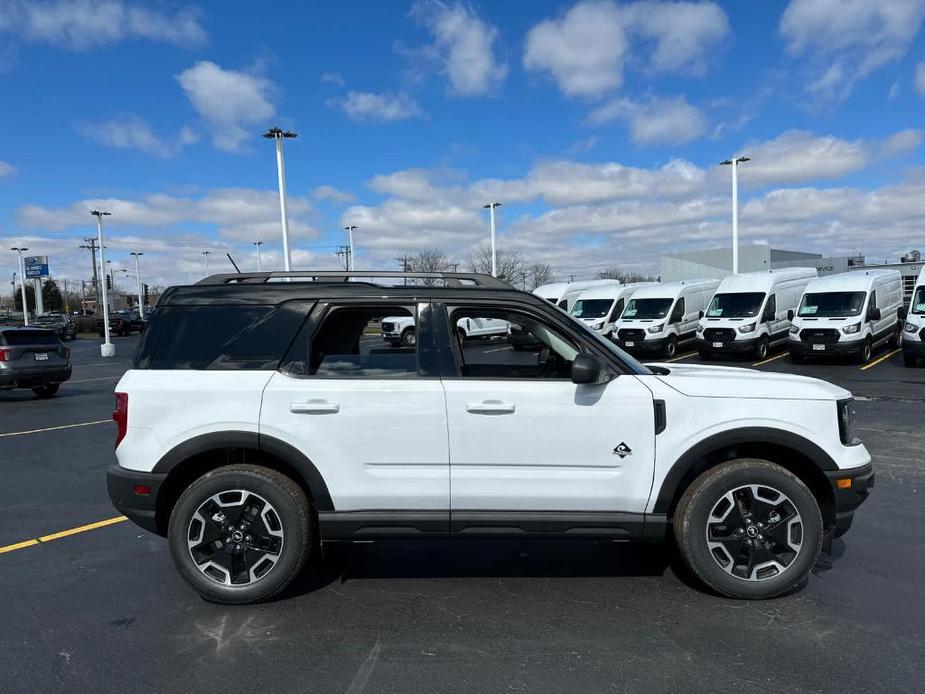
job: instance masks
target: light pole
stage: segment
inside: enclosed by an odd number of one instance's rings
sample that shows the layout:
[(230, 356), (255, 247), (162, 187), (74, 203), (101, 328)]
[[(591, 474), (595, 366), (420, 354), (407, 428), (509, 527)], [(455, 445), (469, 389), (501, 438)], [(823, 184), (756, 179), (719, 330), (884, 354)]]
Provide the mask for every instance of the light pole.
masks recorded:
[(354, 251), (353, 232), (358, 228), (355, 225), (345, 226), (344, 228), (348, 235), (349, 256), (348, 257), (348, 270), (350, 271), (354, 270)]
[(737, 179), (737, 168), (739, 164), (750, 161), (750, 157), (741, 156), (739, 157), (722, 161), (719, 165), (730, 165), (732, 173), (732, 232), (733, 236), (732, 245), (732, 274), (738, 274), (739, 261), (738, 242), (738, 202)]
[(257, 259), (257, 271), (260, 272), (262, 271), (261, 248), (263, 242), (258, 240), (252, 243), (256, 247)]
[(205, 276), (208, 277), (209, 275), (209, 259), (210, 251), (206, 250), (201, 252), (201, 255), (203, 255), (205, 264)]
[(18, 261), (20, 280), (21, 293), (23, 309), (24, 326), (29, 327), (28, 314), (27, 297), (25, 285), (25, 278), (24, 263), (22, 253), (29, 250), (28, 248), (22, 247), (14, 247), (9, 250), (18, 252)]
[[(115, 347), (111, 342), (110, 336), (108, 294), (105, 281), (101, 283), (101, 293), (103, 308), (104, 342), (101, 346), (101, 357), (111, 357), (115, 355)], [(100, 256), (100, 266), (101, 270), (100, 274), (105, 276), (105, 254), (103, 224), (103, 217), (112, 215), (109, 211), (91, 210), (91, 215), (96, 216), (97, 220), (98, 244)]]
[(490, 210), (491, 244), (491, 272), (492, 276), (497, 276), (496, 236), (495, 217), (495, 208), (503, 204), (499, 202), (494, 202), (485, 205), (482, 207)]
[(135, 262), (137, 290), (139, 314), (143, 322), (145, 319), (142, 297), (142, 285), (140, 271), (140, 258), (143, 254), (143, 252), (131, 252), (130, 255), (134, 257)]
[(274, 139), (276, 143), (278, 178), (282, 230), (284, 270), (288, 272), (291, 268), (291, 258), (289, 244), (289, 234), (286, 199), (285, 172), (283, 149), (283, 139), (291, 139), (297, 137), (296, 133), (282, 130), (275, 126), (262, 135), (269, 139)]

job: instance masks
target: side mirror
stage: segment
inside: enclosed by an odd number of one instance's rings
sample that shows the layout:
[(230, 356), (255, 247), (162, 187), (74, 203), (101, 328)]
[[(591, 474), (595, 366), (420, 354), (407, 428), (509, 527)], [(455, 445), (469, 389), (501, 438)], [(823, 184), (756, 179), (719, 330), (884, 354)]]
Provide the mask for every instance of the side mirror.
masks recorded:
[(906, 307), (905, 306), (901, 306), (898, 311), (898, 317), (901, 321), (906, 319), (908, 315), (908, 311)]
[(594, 384), (600, 381), (603, 370), (603, 366), (599, 360), (591, 355), (579, 353), (572, 362), (571, 379), (574, 384)]
[(699, 312), (699, 319), (703, 319), (705, 315), (705, 311), (701, 310)]
[(795, 313), (793, 309), (789, 309), (787, 312), (787, 316), (788, 320), (792, 322), (795, 316)]
[(876, 321), (881, 319), (881, 310), (877, 307), (870, 307), (867, 314), (867, 319), (870, 321)]

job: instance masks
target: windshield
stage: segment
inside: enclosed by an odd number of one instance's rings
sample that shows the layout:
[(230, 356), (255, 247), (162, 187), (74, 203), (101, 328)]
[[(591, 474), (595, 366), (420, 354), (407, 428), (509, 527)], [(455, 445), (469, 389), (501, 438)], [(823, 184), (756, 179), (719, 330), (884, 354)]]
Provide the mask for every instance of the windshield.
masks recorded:
[(664, 318), (668, 313), (673, 303), (673, 299), (669, 298), (645, 298), (643, 299), (631, 299), (627, 305), (622, 315), (623, 319), (657, 319)]
[(761, 291), (751, 293), (739, 293), (719, 294), (715, 295), (706, 312), (706, 318), (733, 318), (752, 317), (757, 315), (765, 296)]
[(916, 290), (911, 305), (911, 313), (918, 315), (925, 314), (925, 286), (919, 286)]
[(572, 315), (577, 318), (598, 318), (605, 317), (609, 312), (613, 304), (613, 299), (584, 299), (576, 302), (571, 311)]
[(829, 292), (825, 293), (804, 294), (798, 313), (799, 317), (846, 317), (860, 315), (866, 296), (866, 292)]

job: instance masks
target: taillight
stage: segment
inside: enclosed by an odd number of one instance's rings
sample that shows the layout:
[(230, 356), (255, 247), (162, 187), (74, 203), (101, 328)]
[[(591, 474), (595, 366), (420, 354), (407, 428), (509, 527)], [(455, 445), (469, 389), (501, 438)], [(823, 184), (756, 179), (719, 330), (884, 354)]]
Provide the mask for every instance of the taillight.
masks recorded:
[(123, 392), (115, 392), (116, 404), (112, 417), (117, 424), (118, 429), (115, 444), (116, 449), (126, 435), (128, 414), (128, 394)]
[(4, 362), (9, 361), (9, 358), (10, 350), (2, 348), (0, 348), (0, 362)]

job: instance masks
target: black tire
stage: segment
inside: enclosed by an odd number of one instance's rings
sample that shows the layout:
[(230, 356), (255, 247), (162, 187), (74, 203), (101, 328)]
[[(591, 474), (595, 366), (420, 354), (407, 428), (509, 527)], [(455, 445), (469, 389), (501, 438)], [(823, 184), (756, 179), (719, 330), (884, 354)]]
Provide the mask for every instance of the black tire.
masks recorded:
[(664, 356), (667, 358), (671, 358), (675, 356), (677, 352), (677, 339), (674, 335), (670, 335), (666, 340), (664, 347)]
[(767, 360), (769, 347), (768, 337), (761, 337), (756, 345), (754, 357), (759, 361)]
[(52, 398), (58, 391), (61, 384), (46, 384), (48, 385), (39, 386), (32, 388), (33, 393), (40, 398)]
[(402, 332), (401, 339), (401, 347), (414, 347), (416, 344), (416, 332), (414, 328), (407, 328)]
[(913, 368), (917, 367), (918, 362), (918, 358), (915, 354), (907, 353), (903, 352), (903, 362), (904, 366), (909, 368)]
[[(223, 604), (244, 604), (264, 601), (284, 590), (303, 569), (310, 552), (312, 535), (310, 504), (301, 488), (290, 478), (274, 470), (253, 465), (231, 465), (211, 471), (194, 481), (182, 494), (173, 509), (169, 520), (168, 537), (172, 557), (181, 576), (206, 600)], [(214, 496), (226, 492), (233, 494), (236, 489), (257, 497), (257, 502), (264, 501), (271, 507), (273, 523), (278, 524), (276, 531), (282, 533), (277, 561), (260, 576), (253, 578), (253, 570), (259, 569), (265, 558), (275, 556), (252, 548), (244, 550), (244, 562), (251, 562), (248, 582), (233, 586), (206, 575), (194, 559), (188, 540), (194, 529), (195, 513)], [(240, 522), (251, 498), (241, 495), (243, 508), (236, 519), (231, 518), (231, 511), (222, 526), (211, 521), (208, 527), (201, 524), (201, 538), (207, 530), (215, 533), (222, 546), (211, 555), (226, 563), (234, 552), (224, 549), (232, 546), (231, 530), (248, 531), (248, 526), (233, 525)], [(270, 523), (260, 511), (260, 532), (270, 542)], [(258, 517), (251, 515), (251, 523)], [(258, 539), (258, 532), (250, 529)]]
[[(777, 464), (757, 459), (740, 459), (724, 463), (701, 474), (685, 491), (674, 513), (674, 534), (682, 557), (698, 579), (717, 592), (730, 597), (750, 599), (767, 599), (791, 592), (805, 584), (821, 550), (824, 530), (818, 502), (800, 479)], [(779, 507), (763, 502), (754, 505), (755, 518), (740, 513), (739, 502), (726, 513), (736, 513), (735, 529), (723, 523), (707, 523), (713, 512), (721, 506), (727, 493), (750, 494), (747, 490), (753, 484), (763, 491), (769, 488), (781, 496), (773, 497), (766, 491), (760, 492), (771, 498), (787, 498)], [(728, 562), (733, 552), (709, 548), (707, 536), (709, 524), (712, 532), (721, 529), (731, 547), (738, 541), (740, 549), (732, 550), (746, 567), (740, 568), (735, 559), (726, 564), (734, 571), (752, 575), (752, 581), (726, 570), (721, 564), (723, 557)], [(776, 549), (785, 546), (776, 544), (782, 532), (790, 550), (797, 524), (800, 528), (800, 544), (788, 561), (764, 544)], [(773, 567), (755, 569), (773, 556), (784, 570)], [(787, 508), (798, 514), (798, 523), (790, 524), (789, 518)], [(769, 509), (779, 510), (778, 521), (768, 520)], [(763, 531), (757, 526), (765, 522)], [(745, 546), (750, 541), (754, 549)]]
[(873, 352), (871, 338), (867, 337), (858, 354), (858, 361), (862, 364), (868, 364), (871, 360)]

